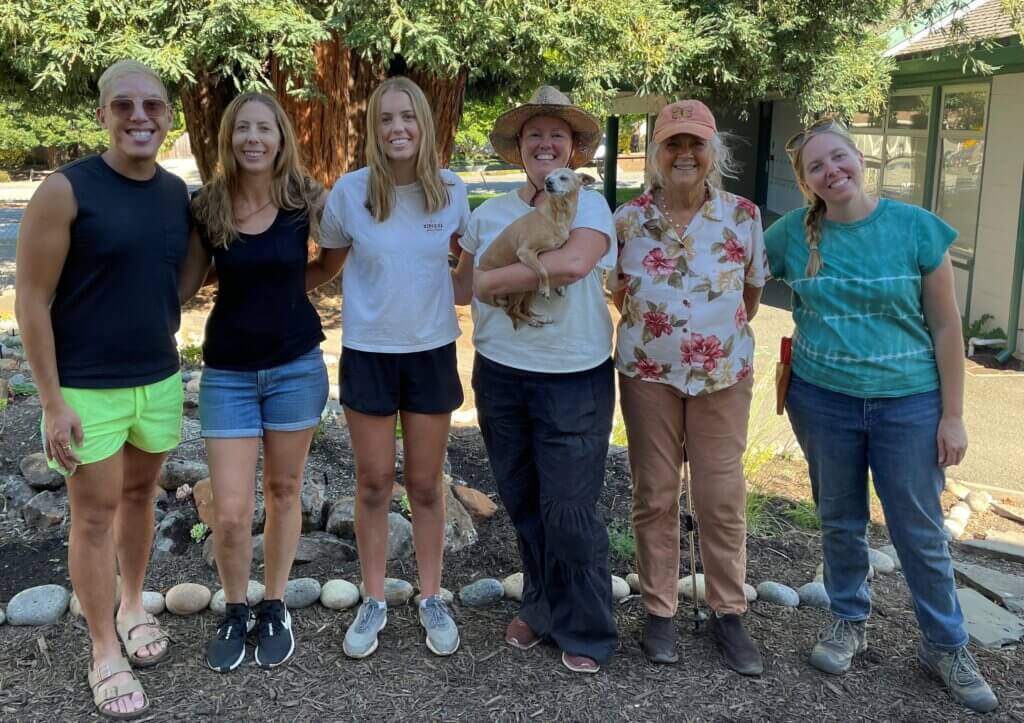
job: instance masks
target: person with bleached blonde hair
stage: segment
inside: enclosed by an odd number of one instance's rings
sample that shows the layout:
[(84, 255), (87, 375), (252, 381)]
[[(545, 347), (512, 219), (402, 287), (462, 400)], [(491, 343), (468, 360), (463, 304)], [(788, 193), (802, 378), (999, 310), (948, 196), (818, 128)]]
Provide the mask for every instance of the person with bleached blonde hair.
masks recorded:
[(470, 215), (465, 187), (457, 175), (439, 168), (432, 113), (424, 92), (407, 77), (392, 77), (376, 88), (369, 100), (367, 114), (366, 167), (341, 177), (328, 196), (321, 229), (321, 246), (340, 249), (346, 258), (342, 284), (342, 346), (339, 392), (351, 434), (356, 466), (355, 530), (366, 598), (346, 633), (343, 648), (347, 656), (360, 659), (374, 653), (387, 618), (383, 583), (388, 552), (388, 514), (395, 473), (396, 421), (400, 416), (404, 451), (404, 480), (409, 497), (421, 594), (418, 617), (425, 630), (427, 647), (437, 655), (451, 655), (459, 647), (459, 632), (440, 593), (445, 521), (445, 492), (442, 475), (451, 414), (464, 400), (457, 370), (455, 340), (460, 334), (454, 306), (455, 294), (448, 262), (449, 246), (464, 233)]
[[(215, 502), (215, 556), (227, 603), (224, 617), (205, 653), (208, 667), (222, 673), (235, 669), (245, 658), (246, 633), (255, 628), (255, 662), (269, 669), (285, 663), (296, 650), (291, 618), (283, 599), (301, 529), (301, 488), (306, 457), (328, 396), (328, 374), (319, 345), (324, 338), (319, 317), (306, 292), (337, 274), (341, 255), (325, 249), (307, 263), (307, 243), (318, 238), (324, 190), (305, 175), (291, 123), (274, 96), (250, 91), (235, 98), (224, 111), (218, 137), (219, 167), (212, 180), (195, 194), (192, 204), (196, 228), (181, 285), (181, 300), (189, 299), (207, 276), (213, 261), (219, 291), (206, 325), (199, 407), (202, 435), (205, 439)], [(251, 609), (246, 598), (252, 558), (251, 530), (261, 438), (263, 447), (265, 598)]]
[[(156, 482), (167, 453), (180, 442), (182, 387), (174, 335), (181, 319), (176, 285), (188, 245), (190, 219), (186, 184), (157, 165), (156, 156), (173, 120), (166, 88), (155, 71), (135, 61), (122, 59), (108, 68), (99, 79), (100, 98), (97, 119), (109, 134), (108, 150), (65, 165), (42, 182), (25, 211), (17, 244), (16, 313), (43, 407), (42, 440), (49, 464), (67, 477), (71, 521), (68, 551), (70, 577), (89, 631), (92, 649), (88, 678), (99, 715), (120, 720), (141, 716), (150, 703), (132, 669), (153, 666), (167, 656), (169, 639), (154, 617), (143, 610), (142, 589), (153, 538)], [(115, 562), (122, 580), (120, 605), (115, 604)]]

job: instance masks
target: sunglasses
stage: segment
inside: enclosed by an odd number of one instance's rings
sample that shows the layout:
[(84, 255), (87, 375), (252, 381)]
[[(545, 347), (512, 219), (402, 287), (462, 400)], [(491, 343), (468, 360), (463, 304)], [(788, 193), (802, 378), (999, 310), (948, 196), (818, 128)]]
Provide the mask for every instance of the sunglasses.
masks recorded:
[[(128, 98), (115, 98), (109, 101), (109, 106), (114, 115), (121, 119), (128, 119), (134, 114), (136, 107), (136, 100)], [(168, 105), (164, 100), (157, 98), (144, 98), (141, 102), (143, 112), (150, 119), (154, 119), (166, 117)]]
[(784, 148), (789, 157), (793, 158), (796, 154), (809, 139), (821, 133), (837, 129), (844, 133), (848, 132), (847, 127), (841, 119), (833, 117), (824, 117), (819, 119), (804, 129), (790, 137), (786, 142)]

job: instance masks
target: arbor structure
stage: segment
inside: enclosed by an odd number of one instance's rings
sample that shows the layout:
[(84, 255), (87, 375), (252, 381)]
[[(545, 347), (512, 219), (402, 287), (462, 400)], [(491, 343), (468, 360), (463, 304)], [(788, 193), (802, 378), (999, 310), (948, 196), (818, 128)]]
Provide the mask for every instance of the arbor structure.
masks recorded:
[(604, 100), (619, 89), (668, 95), (684, 94), (719, 101), (743, 102), (775, 94), (799, 98), (809, 112), (880, 106), (888, 86), (888, 62), (880, 56), (881, 41), (872, 28), (912, 4), (899, 0), (651, 0), (641, 3), (613, 0), (175, 0), (0, 0), (0, 59), (13, 77), (4, 94), (81, 101), (93, 98), (98, 71), (118, 57), (135, 57), (160, 71), (180, 94), (192, 145), (202, 175), (208, 177), (215, 163), (217, 126), (224, 107), (241, 90), (257, 88), (274, 91), (294, 118), (309, 170), (325, 184), (362, 163), (366, 98), (380, 79), (396, 72), (407, 73), (427, 91), (436, 118), (439, 155), (447, 162), (467, 90), (479, 97), (519, 98), (540, 82), (553, 82), (574, 91), (578, 99), (599, 112)]

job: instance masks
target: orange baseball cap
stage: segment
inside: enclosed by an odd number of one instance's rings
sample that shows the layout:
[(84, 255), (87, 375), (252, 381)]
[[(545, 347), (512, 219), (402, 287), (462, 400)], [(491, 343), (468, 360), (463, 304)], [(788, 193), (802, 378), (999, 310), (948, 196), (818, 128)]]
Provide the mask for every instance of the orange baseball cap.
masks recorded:
[(716, 122), (714, 116), (708, 107), (700, 101), (694, 100), (681, 100), (666, 105), (659, 113), (655, 122), (653, 138), (655, 142), (660, 143), (677, 134), (686, 133), (707, 140), (713, 137), (717, 132)]

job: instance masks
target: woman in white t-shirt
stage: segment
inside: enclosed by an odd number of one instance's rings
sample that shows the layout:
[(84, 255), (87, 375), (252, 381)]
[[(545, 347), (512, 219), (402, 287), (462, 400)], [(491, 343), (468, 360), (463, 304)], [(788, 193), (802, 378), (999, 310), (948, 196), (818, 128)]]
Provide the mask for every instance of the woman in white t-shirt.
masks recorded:
[(506, 313), (492, 305), (495, 296), (538, 289), (538, 275), (522, 263), (488, 271), (473, 271), (473, 264), (508, 224), (546, 202), (544, 178), (561, 167), (580, 167), (592, 158), (601, 136), (598, 122), (552, 86), (538, 88), (528, 102), (500, 116), (490, 137), (496, 152), (508, 162), (523, 166), (528, 180), (522, 188), (485, 202), (474, 212), (461, 245), (464, 250), (456, 274), (456, 300), (465, 304), (473, 291), (474, 344), (476, 349), (473, 382), (480, 425), (500, 494), (517, 531), (524, 572), (524, 590), (520, 612), (506, 628), (506, 642), (526, 650), (547, 637), (563, 650), (562, 661), (573, 672), (594, 673), (610, 657), (618, 641), (611, 605), (607, 529), (595, 509), (602, 486), (614, 404), (614, 384), (611, 360), (612, 326), (602, 289), (602, 271), (614, 267), (616, 251), (613, 218), (604, 198), (594, 191), (582, 190), (567, 244), (540, 257), (554, 288), (564, 287), (562, 294), (533, 298), (532, 311), (550, 323), (514, 329)]
[(463, 393), (456, 366), (455, 340), (459, 335), (448, 255), (451, 241), (464, 233), (470, 215), (465, 188), (458, 176), (439, 169), (431, 110), (422, 89), (405, 77), (394, 77), (381, 84), (370, 97), (367, 113), (366, 167), (341, 177), (329, 194), (321, 226), (321, 246), (343, 249), (347, 259), (342, 281), (342, 348), (340, 394), (351, 436), (356, 465), (355, 531), (366, 597), (345, 637), (344, 650), (349, 657), (362, 658), (376, 651), (378, 634), (387, 621), (383, 582), (388, 550), (388, 515), (394, 479), (396, 419), (400, 415), (404, 441), (404, 478), (411, 507), (414, 541), (422, 596), (419, 613), (429, 650), (439, 655), (452, 655), (459, 646), (459, 632), (440, 594), (445, 516), (442, 473), (451, 413), (463, 403)]

